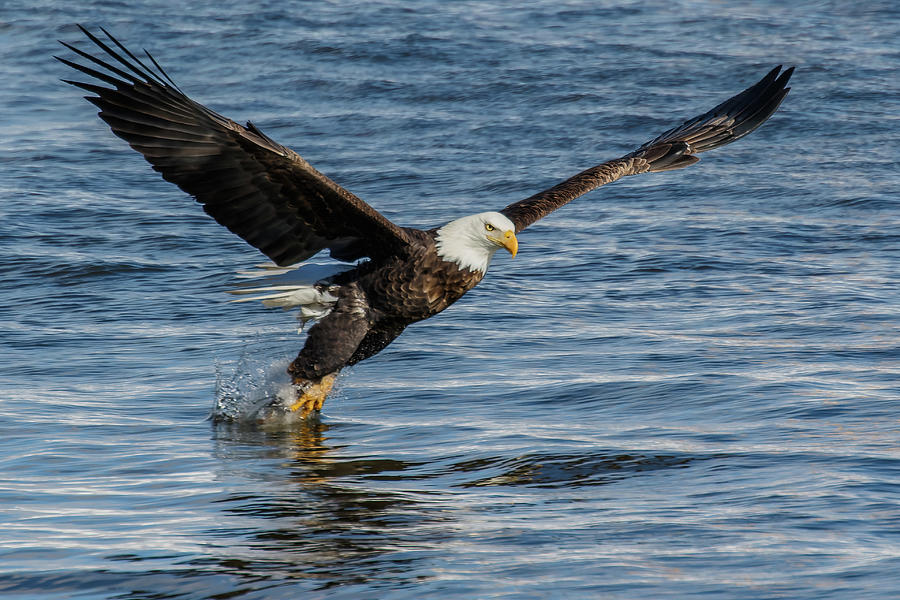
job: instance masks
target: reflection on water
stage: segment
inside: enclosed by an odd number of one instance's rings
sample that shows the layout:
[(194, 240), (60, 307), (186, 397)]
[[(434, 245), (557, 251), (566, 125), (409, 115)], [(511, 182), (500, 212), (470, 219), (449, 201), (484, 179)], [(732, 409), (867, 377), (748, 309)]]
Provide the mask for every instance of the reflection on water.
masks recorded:
[[(231, 424), (218, 424), (215, 431), (218, 454), (223, 458), (223, 468), (260, 479), (252, 492), (238, 492), (223, 498), (219, 503), (224, 514), (241, 516), (244, 523), (256, 523), (257, 527), (241, 532), (248, 547), (254, 550), (253, 558), (236, 561), (228, 557), (220, 563), (232, 572), (247, 577), (267, 576), (274, 571), (291, 576), (321, 579), (326, 586), (365, 581), (403, 578), (415, 561), (409, 551), (423, 542), (428, 546), (433, 542), (421, 534), (446, 521), (441, 512), (416, 495), (381, 490), (361, 484), (360, 480), (405, 470), (414, 465), (400, 461), (380, 458), (335, 456), (326, 434), (331, 426), (311, 418), (288, 429), (263, 430)], [(267, 466), (273, 458), (281, 462), (283, 469), (277, 476)]]
[[(659, 471), (688, 468), (696, 457), (667, 454), (609, 453), (588, 451), (564, 454), (538, 452), (508, 457), (494, 455), (460, 462), (455, 456), (431, 456), (431, 460), (414, 462), (374, 455), (361, 457), (329, 435), (351, 425), (311, 419), (288, 427), (263, 429), (232, 423), (215, 424), (216, 453), (229, 479), (239, 473), (253, 483), (220, 499), (217, 503), (225, 516), (240, 516), (241, 530), (210, 530), (210, 536), (239, 535), (246, 551), (239, 556), (228, 554), (215, 561), (215, 566), (248, 581), (273, 577), (307, 578), (325, 587), (367, 582), (415, 583), (437, 576), (434, 570), (448, 544), (466, 543), (461, 521), (473, 510), (496, 513), (495, 500), (474, 488), (511, 487), (573, 489), (606, 484)], [(403, 488), (406, 481), (414, 488)]]

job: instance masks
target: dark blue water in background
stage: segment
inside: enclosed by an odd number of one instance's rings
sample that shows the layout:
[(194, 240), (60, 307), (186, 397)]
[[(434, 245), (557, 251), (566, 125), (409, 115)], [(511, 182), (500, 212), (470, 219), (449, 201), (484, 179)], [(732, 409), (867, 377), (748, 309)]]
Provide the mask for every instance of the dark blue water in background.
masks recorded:
[[(262, 2), (83, 2), (48, 0), (0, 7), (0, 595), (20, 598), (253, 598), (503, 598), (888, 598), (900, 596), (900, 440), (898, 432), (900, 194), (900, 10), (894, 2), (533, 2), (520, 9), (480, 2)], [(73, 75), (49, 57), (64, 51), (55, 40), (82, 43), (74, 22), (108, 27), (131, 46), (149, 48), (188, 94), (225, 115), (253, 122), (400, 224), (430, 227), (464, 214), (498, 208), (626, 151), (747, 86), (779, 62), (798, 66), (790, 96), (765, 127), (684, 171), (631, 178), (588, 195), (522, 234), (518, 258), (497, 257), (484, 283), (443, 315), (412, 327), (382, 354), (344, 373), (319, 422), (278, 430), (211, 424), (206, 418), (223, 387), (248, 394), (285, 366), (303, 343), (291, 314), (226, 303), (233, 272), (261, 259), (108, 132), (78, 91), (57, 81)]]

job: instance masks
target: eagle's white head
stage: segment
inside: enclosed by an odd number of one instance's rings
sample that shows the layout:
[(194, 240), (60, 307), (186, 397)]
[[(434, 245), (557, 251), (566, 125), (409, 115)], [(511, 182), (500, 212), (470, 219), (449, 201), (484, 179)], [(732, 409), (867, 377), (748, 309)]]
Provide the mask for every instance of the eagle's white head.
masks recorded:
[(496, 212), (484, 212), (454, 220), (438, 229), (436, 239), (438, 255), (444, 260), (456, 263), (459, 267), (475, 271), (486, 272), (494, 253), (501, 248), (506, 248), (514, 258), (517, 252), (518, 244), (515, 234), (515, 225), (503, 214)]

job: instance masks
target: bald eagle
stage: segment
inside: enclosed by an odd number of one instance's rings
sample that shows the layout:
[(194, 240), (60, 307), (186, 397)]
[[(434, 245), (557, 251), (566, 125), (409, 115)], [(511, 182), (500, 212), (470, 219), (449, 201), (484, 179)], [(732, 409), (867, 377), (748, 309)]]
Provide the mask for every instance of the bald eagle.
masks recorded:
[(94, 79), (90, 82), (62, 80), (94, 94), (85, 98), (100, 108), (99, 115), (116, 134), (142, 155), (163, 177), (194, 197), (209, 215), (281, 266), (295, 265), (327, 249), (332, 258), (356, 265), (314, 282), (256, 288), (270, 304), (298, 307), (317, 319), (296, 359), (287, 367), (297, 394), (284, 408), (305, 416), (320, 409), (340, 370), (377, 354), (411, 324), (442, 312), (482, 280), (496, 251), (503, 249), (516, 257), (519, 233), (543, 217), (589, 191), (629, 175), (680, 169), (699, 161), (697, 154), (731, 143), (756, 129), (774, 113), (790, 88), (785, 87), (794, 69), (774, 68), (757, 83), (705, 113), (663, 133), (632, 152), (586, 170), (546, 190), (498, 210), (466, 216), (428, 230), (400, 226), (321, 173), (292, 150), (272, 140), (249, 121), (244, 127), (196, 102), (186, 96), (150, 54), (140, 59), (101, 27), (109, 42), (78, 26), (101, 52), (96, 56), (61, 41), (64, 46), (103, 71), (61, 57), (54, 58)]

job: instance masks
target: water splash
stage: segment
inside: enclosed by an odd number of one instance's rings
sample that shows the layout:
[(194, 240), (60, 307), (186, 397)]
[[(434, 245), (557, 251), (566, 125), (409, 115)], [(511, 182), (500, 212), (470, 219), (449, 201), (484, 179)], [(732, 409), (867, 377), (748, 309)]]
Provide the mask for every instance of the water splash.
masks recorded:
[(216, 362), (216, 400), (210, 416), (212, 420), (219, 422), (259, 423), (294, 421), (300, 418), (288, 409), (296, 400), (296, 392), (287, 373), (287, 368), (292, 358), (282, 358), (272, 361), (271, 352), (260, 351), (259, 343), (246, 345), (235, 363)]

